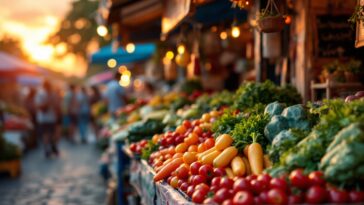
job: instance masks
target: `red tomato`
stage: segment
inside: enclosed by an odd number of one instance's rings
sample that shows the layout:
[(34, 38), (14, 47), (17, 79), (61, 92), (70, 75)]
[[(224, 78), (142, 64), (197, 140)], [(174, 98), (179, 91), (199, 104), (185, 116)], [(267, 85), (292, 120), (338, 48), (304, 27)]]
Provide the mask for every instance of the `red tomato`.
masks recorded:
[(250, 189), (250, 185), (249, 181), (244, 178), (239, 178), (234, 182), (233, 186), (233, 190), (235, 194), (236, 193), (239, 191), (249, 191)]
[(136, 146), (136, 151), (134, 151), (138, 154), (141, 154), (142, 149), (143, 148), (139, 145)]
[(179, 187), (184, 183), (186, 182), (182, 179), (179, 179), (178, 182), (178, 187)]
[(213, 186), (213, 184), (210, 188), (210, 192), (213, 192), (215, 195), (216, 191), (220, 188), (217, 186)]
[(220, 185), (221, 177), (214, 177), (211, 181), (211, 186), (215, 186), (219, 187)]
[(282, 189), (280, 190), (286, 191), (287, 189), (287, 183), (284, 179), (278, 178), (273, 178), (270, 180), (270, 184), (269, 185), (270, 189), (275, 188)]
[(322, 203), (326, 201), (327, 197), (327, 192), (324, 187), (319, 186), (315, 185), (317, 186), (313, 186), (308, 189), (305, 196), (305, 201), (308, 203)]
[(215, 204), (215, 203), (212, 197), (208, 198), (206, 198), (203, 202), (203, 204)]
[(207, 149), (208, 149), (212, 148), (215, 144), (215, 140), (212, 138), (208, 138), (204, 143)]
[(178, 186), (178, 177), (175, 176), (171, 179), (170, 184), (173, 188), (177, 188)]
[(229, 190), (233, 188), (234, 181), (231, 179), (227, 177), (222, 177), (220, 181), (220, 187), (224, 188), (229, 189)]
[(170, 184), (171, 180), (172, 180), (173, 176), (169, 176), (167, 179), (167, 183)]
[(193, 121), (192, 122), (192, 126), (195, 127), (199, 125), (201, 123), (200, 120), (195, 120)]
[(168, 146), (167, 139), (168, 138), (163, 137), (162, 139), (161, 137), (159, 144), (160, 142), (160, 145), (164, 147)]
[(184, 142), (184, 137), (180, 135), (178, 135), (175, 139), (175, 145), (179, 144), (183, 142)]
[(200, 190), (207, 194), (209, 192), (210, 188), (209, 186), (204, 183), (200, 183), (202, 184), (198, 184), (195, 188), (195, 190)]
[(255, 205), (260, 205), (266, 203), (264, 202), (263, 202), (261, 198), (259, 196), (255, 196), (257, 197), (254, 197), (254, 201)]
[(195, 191), (192, 196), (192, 201), (195, 203), (202, 203), (205, 199), (207, 193), (206, 193), (201, 190), (195, 190)]
[(313, 171), (315, 172), (311, 172), (308, 177), (310, 181), (310, 184), (313, 185), (324, 186), (325, 184), (324, 176), (322, 172), (320, 171)]
[(225, 169), (223, 168), (214, 168), (214, 176), (216, 177), (217, 176), (221, 176), (221, 177), (226, 175)]
[(222, 205), (233, 205), (233, 203), (232, 199), (227, 199), (223, 201)]
[(187, 192), (187, 190), (189, 186), (190, 185), (186, 182), (183, 182), (179, 187), (181, 191), (186, 192)]
[(302, 195), (298, 194), (299, 195), (290, 195), (288, 198), (288, 204), (302, 204), (303, 202)]
[(268, 199), (268, 191), (264, 191), (262, 192), (257, 196), (259, 197), (261, 202), (263, 203), (267, 203), (268, 202), (267, 197)]
[(200, 126), (196, 126), (193, 130), (193, 134), (194, 133), (199, 136), (201, 136), (203, 132), (202, 128)]
[(310, 182), (309, 178), (305, 175), (304, 174), (302, 169), (295, 169), (297, 170), (292, 171), (290, 175), (289, 176), (290, 182), (291, 180), (291, 185), (298, 188), (303, 189), (309, 188)]
[(272, 204), (277, 205), (287, 204), (288, 202), (288, 198), (284, 191), (281, 190), (276, 188), (272, 188), (274, 189), (269, 190), (267, 194), (267, 200), (268, 204)]
[(350, 201), (353, 202), (357, 203), (364, 202), (364, 191), (358, 191), (352, 190), (354, 191), (350, 191), (349, 195), (350, 197)]
[(329, 202), (343, 204), (349, 202), (350, 198), (349, 194), (348, 192), (336, 189), (331, 189), (333, 190), (329, 190)]
[(271, 179), (273, 178), (269, 175), (267, 174), (260, 174), (262, 175), (258, 175), (257, 180), (263, 181), (265, 184), (269, 184)]
[(195, 175), (192, 180), (192, 184), (196, 186), (197, 185), (203, 183), (207, 182), (206, 181), (206, 177), (201, 175)]
[(166, 140), (167, 146), (172, 145), (176, 144), (175, 143), (175, 138), (171, 137), (168, 137)]
[(225, 200), (230, 198), (231, 196), (229, 190), (225, 188), (220, 188), (215, 194), (213, 198), (215, 202), (220, 204)]
[(214, 172), (213, 168), (214, 169), (212, 165), (206, 164), (207, 165), (202, 165), (199, 169), (199, 174), (205, 176), (208, 180), (213, 178), (214, 176)]
[(140, 145), (143, 147), (145, 147), (148, 143), (148, 141), (144, 139), (140, 141)]
[(188, 186), (186, 193), (189, 197), (193, 197), (192, 196), (195, 190), (195, 187), (193, 185), (189, 185), (191, 186)]
[(252, 193), (247, 191), (240, 191), (236, 193), (233, 199), (233, 204), (236, 205), (249, 205), (254, 204), (254, 197)]
[(268, 188), (268, 184), (265, 184), (265, 182), (255, 179), (254, 178), (251, 182), (250, 180), (250, 185), (254, 193), (258, 194), (267, 189)]
[(131, 148), (129, 149), (133, 152), (136, 152), (136, 147), (138, 146), (134, 143), (132, 143), (129, 148)]
[(192, 127), (192, 123), (188, 120), (184, 120), (182, 124), (185, 126), (183, 127), (186, 127), (188, 129)]
[(255, 175), (250, 175), (245, 178), (249, 181), (253, 181), (251, 180), (257, 179), (257, 176)]
[(187, 179), (189, 175), (189, 171), (187, 167), (185, 165), (181, 165), (181, 166), (177, 168), (176, 172), (176, 176), (180, 179)]
[(190, 166), (190, 171), (192, 175), (198, 175), (199, 173), (199, 169), (202, 165), (201, 163), (196, 161), (197, 162), (193, 162)]

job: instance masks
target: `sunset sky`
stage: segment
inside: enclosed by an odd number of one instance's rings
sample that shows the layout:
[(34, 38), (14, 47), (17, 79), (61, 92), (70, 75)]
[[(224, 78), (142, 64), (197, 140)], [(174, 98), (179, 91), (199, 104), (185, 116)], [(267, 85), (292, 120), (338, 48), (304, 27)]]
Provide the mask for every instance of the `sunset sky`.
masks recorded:
[[(73, 55), (67, 55), (62, 59), (55, 59), (52, 55), (56, 52), (62, 52), (63, 48), (59, 47), (56, 49), (49, 45), (45, 45), (44, 42), (50, 34), (56, 30), (58, 25), (62, 18), (70, 8), (72, 0), (11, 0), (0, 0), (0, 36), (7, 34), (18, 37), (22, 41), (22, 45), (24, 49), (34, 62), (40, 65), (57, 71), (61, 71), (67, 75), (73, 75), (82, 76), (85, 72), (86, 68), (86, 64), (80, 61)], [(78, 65), (76, 70), (73, 65)]]

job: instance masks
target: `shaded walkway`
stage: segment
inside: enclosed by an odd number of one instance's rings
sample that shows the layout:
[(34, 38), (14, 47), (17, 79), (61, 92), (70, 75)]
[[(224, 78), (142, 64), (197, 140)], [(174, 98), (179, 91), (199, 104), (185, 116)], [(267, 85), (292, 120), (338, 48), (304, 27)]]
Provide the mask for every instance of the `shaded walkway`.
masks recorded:
[(0, 205), (74, 205), (78, 204), (87, 205), (100, 205), (104, 204), (105, 198), (105, 186), (102, 180), (98, 174), (98, 165), (97, 163), (99, 156), (98, 152), (94, 144), (84, 145), (79, 144), (73, 145), (63, 141), (60, 145), (61, 154), (59, 158), (45, 159), (43, 151), (39, 148), (28, 153), (23, 157), (22, 164), (22, 175), (17, 179), (11, 179), (8, 177), (0, 176)]

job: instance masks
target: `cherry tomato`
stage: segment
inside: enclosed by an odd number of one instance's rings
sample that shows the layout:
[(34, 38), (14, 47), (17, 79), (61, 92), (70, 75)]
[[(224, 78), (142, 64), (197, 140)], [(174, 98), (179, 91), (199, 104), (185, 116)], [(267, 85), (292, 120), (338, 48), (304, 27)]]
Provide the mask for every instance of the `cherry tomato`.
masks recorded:
[(193, 185), (189, 185), (191, 186), (188, 186), (186, 193), (189, 197), (193, 197), (192, 196), (195, 190), (195, 187)]
[(175, 145), (177, 145), (183, 142), (184, 141), (184, 137), (180, 135), (179, 134), (176, 138), (175, 136)]
[(322, 203), (326, 201), (327, 197), (327, 191), (323, 187), (315, 185), (315, 186), (310, 187), (307, 191), (305, 197), (305, 201), (308, 203)]
[(185, 152), (183, 155), (183, 160), (186, 164), (190, 164), (196, 161), (197, 161), (197, 153), (195, 152)]
[(356, 191), (354, 190), (349, 193), (351, 203), (352, 202), (357, 203), (364, 202), (364, 191)]
[(212, 197), (208, 198), (206, 198), (203, 202), (203, 204), (215, 204), (215, 203)]
[(235, 194), (236, 193), (239, 191), (249, 191), (250, 189), (250, 185), (249, 181), (244, 178), (239, 178), (234, 182), (233, 186), (233, 190)]
[(199, 125), (200, 125), (201, 121), (200, 123), (200, 120), (197, 119), (197, 120), (192, 121), (192, 126), (195, 127)]
[(269, 184), (271, 179), (273, 178), (269, 175), (267, 174), (260, 174), (262, 175), (258, 175), (257, 180), (263, 181), (265, 184)]
[(134, 143), (132, 143), (129, 148), (131, 148), (129, 149), (133, 152), (136, 152), (136, 147), (138, 146)]
[(223, 201), (222, 205), (233, 205), (233, 203), (232, 199), (227, 199)]
[(208, 149), (212, 148), (215, 144), (215, 140), (212, 138), (208, 138), (204, 143), (207, 149)]
[(198, 149), (197, 145), (192, 145), (188, 147), (188, 151), (191, 152), (197, 152), (198, 150)]
[(275, 188), (282, 189), (280, 190), (286, 191), (287, 189), (287, 182), (284, 180), (280, 178), (272, 178), (270, 181), (269, 188), (270, 186), (270, 189)]
[(188, 120), (184, 120), (183, 123), (182, 123), (185, 128), (188, 129), (192, 127), (192, 123)]
[(196, 126), (193, 130), (193, 134), (194, 133), (199, 136), (201, 136), (203, 132), (202, 128), (200, 126)]
[(182, 165), (176, 169), (176, 176), (180, 179), (187, 179), (189, 175), (189, 171), (187, 167), (184, 165)]
[(226, 175), (225, 169), (223, 168), (214, 168), (214, 176), (216, 177), (217, 176), (221, 176), (221, 177)]
[(135, 152), (138, 154), (141, 154), (142, 148), (139, 144), (138, 146), (137, 144)]
[(178, 177), (175, 176), (171, 179), (170, 184), (173, 188), (177, 188), (178, 186)]
[(203, 114), (201, 118), (203, 120), (201, 121), (208, 122), (209, 122), (211, 117), (209, 113), (204, 113), (206, 114)]
[(245, 178), (249, 181), (253, 181), (251, 180), (257, 179), (257, 176), (255, 175), (250, 175)]
[(302, 169), (297, 169), (293, 171), (292, 171), (290, 175), (289, 176), (290, 181), (292, 186), (302, 189), (306, 189), (310, 184), (309, 178), (305, 175), (304, 174)]
[(211, 181), (211, 186), (215, 186), (219, 187), (220, 185), (221, 177), (214, 177)]
[(206, 181), (206, 177), (201, 175), (195, 175), (193, 179), (192, 180), (192, 184), (196, 186), (197, 185), (203, 183), (207, 182)]
[(227, 177), (222, 177), (220, 181), (220, 187), (222, 187), (228, 189), (234, 188), (233, 187), (234, 181), (231, 179)]
[(233, 204), (236, 205), (249, 205), (254, 204), (254, 197), (252, 193), (247, 191), (241, 191), (237, 192), (233, 198)]
[(202, 184), (198, 184), (195, 188), (195, 190), (200, 190), (206, 194), (209, 192), (210, 188), (209, 186), (204, 183), (200, 183)]
[(166, 140), (167, 146), (172, 145), (176, 144), (175, 143), (175, 138), (171, 137), (168, 137)]
[(199, 174), (205, 176), (208, 180), (213, 178), (214, 177), (214, 173), (213, 170), (214, 169), (212, 165), (206, 164), (207, 165), (202, 165), (199, 169)]
[(210, 188), (210, 192), (214, 193), (215, 195), (216, 191), (220, 188), (217, 186), (216, 186), (211, 185)]
[(148, 141), (144, 139), (140, 141), (140, 145), (143, 147), (145, 147), (148, 143)]
[(180, 134), (184, 134), (187, 130), (185, 126), (181, 125), (176, 128), (176, 132)]
[(201, 163), (196, 161), (197, 162), (193, 162), (190, 166), (190, 171), (192, 175), (198, 175), (199, 173), (199, 169), (202, 165)]
[(310, 181), (310, 184), (313, 185), (324, 186), (325, 184), (324, 176), (322, 172), (320, 171), (313, 171), (315, 172), (311, 172), (308, 177)]
[(250, 181), (250, 185), (254, 193), (258, 194), (267, 189), (268, 187), (267, 183), (266, 185), (265, 182), (255, 179), (254, 179)]
[(187, 189), (189, 185), (187, 182), (183, 182), (179, 187), (181, 191), (186, 192), (187, 192)]
[(200, 153), (201, 153), (207, 150), (207, 148), (205, 144), (203, 143), (199, 144), (198, 147), (197, 152)]
[(206, 196), (207, 193), (204, 192), (200, 190), (195, 190), (192, 196), (192, 201), (195, 203), (201, 203), (205, 200)]
[(225, 200), (230, 198), (231, 196), (229, 190), (226, 188), (220, 188), (215, 194), (213, 198), (215, 202), (220, 204)]
[(288, 198), (288, 204), (302, 204), (303, 202), (302, 195), (298, 194), (296, 195), (290, 195)]
[(174, 176), (169, 176), (167, 179), (167, 183), (170, 184), (173, 177)]
[(333, 190), (329, 190), (329, 202), (343, 204), (349, 202), (350, 198), (349, 194), (348, 192), (336, 189), (331, 189)]
[(261, 202), (263, 203), (267, 203), (268, 201), (268, 191), (264, 191), (262, 192), (257, 196), (259, 197)]
[(185, 184), (185, 180), (181, 179), (179, 179), (178, 182), (178, 187), (180, 187), (184, 182)]
[(288, 202), (288, 198), (284, 191), (280, 190), (282, 189), (272, 188), (274, 189), (269, 190), (267, 194), (267, 200), (268, 204), (280, 205), (287, 204)]
[[(184, 139), (184, 142), (188, 145), (193, 145), (199, 142), (199, 138), (197, 134), (193, 133), (190, 133), (192, 134), (189, 134), (187, 138)], [(196, 150), (197, 152), (197, 148), (196, 146)]]

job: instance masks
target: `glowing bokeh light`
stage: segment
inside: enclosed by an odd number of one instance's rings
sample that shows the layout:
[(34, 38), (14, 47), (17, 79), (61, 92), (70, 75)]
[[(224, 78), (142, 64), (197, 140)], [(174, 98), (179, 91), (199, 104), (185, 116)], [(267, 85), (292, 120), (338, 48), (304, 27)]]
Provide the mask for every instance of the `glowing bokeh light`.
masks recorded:
[(224, 40), (227, 39), (227, 35), (228, 36), (226, 31), (222, 31), (220, 34), (220, 39)]
[(108, 34), (108, 29), (105, 27), (107, 26), (101, 25), (97, 27), (97, 32), (99, 36), (104, 37)]
[(167, 51), (165, 57), (171, 60), (174, 58), (174, 52), (172, 51)]
[(240, 31), (239, 27), (235, 26), (234, 26), (231, 31), (231, 33), (232, 37), (237, 38), (240, 36)]
[(107, 63), (107, 64), (109, 68), (113, 68), (116, 67), (117, 63), (118, 62), (114, 59), (112, 58), (108, 60)]
[(180, 44), (177, 49), (177, 50), (179, 54), (183, 54), (185, 51), (185, 46), (182, 44)]

